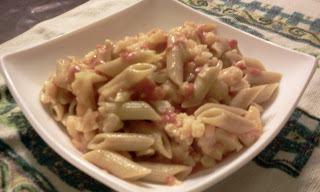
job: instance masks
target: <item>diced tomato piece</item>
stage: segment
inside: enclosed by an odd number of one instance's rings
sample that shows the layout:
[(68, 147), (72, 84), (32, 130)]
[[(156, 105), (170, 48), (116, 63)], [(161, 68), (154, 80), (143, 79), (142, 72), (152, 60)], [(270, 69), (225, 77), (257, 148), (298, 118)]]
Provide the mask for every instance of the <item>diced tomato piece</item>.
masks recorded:
[(231, 39), (233, 40), (229, 40), (229, 47), (232, 49), (236, 47), (238, 43), (237, 40)]
[(165, 92), (163, 88), (159, 86), (158, 86), (154, 88), (153, 92), (149, 95), (147, 95), (147, 99), (152, 100), (162, 100), (165, 96)]
[(236, 68), (237, 67), (242, 70), (245, 70), (246, 68), (245, 64), (243, 62), (239, 62), (236, 64)]
[(139, 48), (143, 50), (145, 50), (149, 48), (145, 45), (144, 45)]
[(185, 42), (182, 40), (178, 40), (174, 42), (173, 43), (171, 46), (167, 46), (166, 51), (171, 51), (173, 47), (177, 45), (182, 44), (185, 46)]
[(177, 180), (174, 176), (169, 176), (166, 178), (166, 182), (168, 186), (172, 186), (175, 185), (175, 184)]
[(189, 96), (193, 94), (194, 90), (194, 85), (195, 84), (191, 83), (187, 85), (186, 86), (184, 90), (184, 92), (185, 96)]
[(106, 50), (106, 46), (104, 45), (98, 45), (97, 44), (96, 49), (100, 49), (104, 51)]
[(219, 148), (223, 148), (225, 146), (223, 142), (219, 141), (217, 141), (214, 145), (214, 147)]
[(162, 87), (158, 86), (157, 85), (155, 82), (149, 79), (146, 79), (137, 84), (133, 87), (131, 89), (134, 93), (132, 97), (133, 100), (141, 99), (142, 98), (146, 100), (153, 101), (157, 100), (161, 100), (164, 98), (165, 94), (165, 93)]
[(193, 68), (197, 65), (193, 62), (185, 62), (186, 67), (189, 68)]
[(229, 94), (229, 96), (233, 97), (239, 92), (235, 91), (231, 91), (227, 94)]
[(251, 67), (247, 67), (247, 72), (252, 73), (256, 75), (261, 75), (262, 73), (263, 72), (259, 69)]
[(90, 60), (89, 64), (89, 68), (92, 69), (96, 68), (95, 67), (98, 63), (97, 55), (94, 55)]
[(244, 63), (240, 62), (239, 61), (236, 65), (237, 68), (238, 66), (238, 68), (247, 72), (252, 73), (257, 75), (261, 75), (262, 71), (260, 69), (252, 67), (247, 67)]
[(195, 68), (195, 72), (194, 70), (195, 74), (197, 74), (201, 71), (203, 67), (201, 66), (200, 65), (199, 67)]
[(120, 53), (120, 57), (124, 59), (129, 60), (131, 59), (136, 55), (132, 52), (123, 52), (125, 53)]
[(203, 27), (199, 26), (201, 27), (198, 27), (197, 31), (196, 31), (198, 35), (201, 40), (205, 39), (204, 31)]
[(183, 107), (182, 109), (181, 105), (176, 105), (174, 106), (175, 110), (175, 113), (182, 113), (183, 111)]
[(173, 111), (168, 109), (168, 111), (167, 109), (163, 115), (162, 114), (162, 118), (161, 122), (165, 124), (171, 124), (169, 123), (175, 124), (177, 122), (176, 117), (176, 113)]
[(198, 161), (192, 169), (191, 174), (197, 173), (199, 171), (203, 169), (203, 165), (199, 162)]
[(70, 83), (71, 82), (73, 81), (75, 77), (75, 73), (79, 72), (81, 70), (80, 66), (76, 65), (74, 66), (72, 66), (69, 71), (67, 79)]

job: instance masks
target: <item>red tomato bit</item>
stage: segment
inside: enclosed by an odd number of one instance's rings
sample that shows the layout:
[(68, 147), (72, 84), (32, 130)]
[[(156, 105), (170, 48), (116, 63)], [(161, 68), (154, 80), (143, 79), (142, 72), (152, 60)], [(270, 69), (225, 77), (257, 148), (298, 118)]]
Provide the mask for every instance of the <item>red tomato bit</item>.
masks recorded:
[(71, 82), (73, 81), (75, 77), (75, 73), (79, 72), (81, 70), (80, 66), (76, 65), (74, 66), (72, 66), (69, 71), (67, 78), (68, 81)]
[(236, 64), (236, 68), (237, 67), (242, 70), (245, 70), (246, 68), (245, 64), (241, 62), (239, 62)]
[(106, 50), (106, 46), (104, 45), (98, 45), (97, 44), (96, 49), (102, 49), (100, 50), (104, 51)]
[(89, 66), (90, 69), (94, 69), (95, 67), (98, 63), (97, 55), (92, 55), (94, 56), (90, 59)]
[(229, 94), (229, 96), (233, 97), (239, 92), (235, 91), (231, 91), (227, 94)]
[(229, 47), (232, 49), (236, 47), (238, 43), (237, 40), (231, 39), (233, 40), (229, 40)]
[(204, 31), (202, 30), (204, 30), (203, 27), (199, 27), (196, 32), (197, 32), (198, 35), (201, 40), (205, 39)]
[(146, 100), (153, 101), (157, 100), (161, 100), (164, 98), (165, 94), (165, 93), (162, 87), (158, 86), (157, 85), (155, 82), (149, 79), (145, 79), (130, 89), (134, 91), (134, 94), (132, 95), (132, 99), (135, 100), (141, 99), (142, 98)]
[(165, 124), (171, 124), (169, 123), (175, 124), (177, 122), (176, 119), (176, 113), (173, 111), (168, 109), (168, 111), (167, 109), (163, 115), (162, 114), (162, 118), (161, 122)]
[(139, 47), (141, 48), (139, 49), (146, 50), (148, 49), (148, 46), (144, 45)]
[(176, 177), (172, 176), (168, 176), (166, 179), (166, 182), (168, 186), (172, 186), (175, 185), (176, 181), (177, 181)]
[(120, 53), (120, 57), (127, 60), (134, 59), (132, 58), (136, 55), (132, 52), (123, 52), (125, 53)]
[(259, 69), (251, 67), (247, 67), (247, 72), (252, 73), (256, 75), (261, 75), (262, 73), (263, 72)]
[(195, 84), (191, 83), (187, 85), (186, 86), (184, 90), (184, 92), (185, 96), (189, 96), (193, 94), (194, 90), (194, 85)]
[(198, 67), (194, 69), (196, 70), (194, 70), (195, 74), (197, 74), (201, 71), (203, 67), (201, 66)]

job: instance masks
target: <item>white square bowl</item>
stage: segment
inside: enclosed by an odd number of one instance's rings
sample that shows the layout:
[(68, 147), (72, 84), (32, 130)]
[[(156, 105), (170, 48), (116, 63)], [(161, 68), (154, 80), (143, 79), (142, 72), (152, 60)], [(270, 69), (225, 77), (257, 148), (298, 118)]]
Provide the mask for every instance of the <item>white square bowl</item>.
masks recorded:
[[(249, 161), (268, 145), (281, 129), (291, 114), (316, 68), (316, 61), (314, 57), (284, 48), (258, 38), (215, 20), (211, 17), (195, 11), (181, 3), (171, 0), (143, 0), (124, 10), (81, 29), (54, 39), (40, 45), (1, 57), (1, 71), (14, 98), (31, 124), (44, 141), (61, 156), (82, 171), (106, 185), (118, 191), (133, 191), (137, 192), (166, 191), (184, 192), (191, 191), (201, 191), (218, 182), (240, 168)], [(267, 70), (279, 72), (283, 74), (278, 93), (273, 102), (262, 115), (262, 120), (265, 124), (263, 134), (255, 144), (239, 153), (230, 156), (214, 168), (202, 171), (189, 177), (182, 185), (172, 187), (141, 182), (132, 183), (124, 181), (104, 172), (81, 158), (82, 154), (73, 147), (67, 134), (48, 114), (39, 101), (39, 93), (42, 87), (42, 82), (48, 79), (49, 75), (55, 71), (55, 64), (57, 59), (66, 57), (70, 55), (81, 57), (89, 51), (94, 49), (97, 44), (103, 43), (106, 38), (117, 40), (129, 35), (135, 35), (139, 32), (146, 32), (151, 29), (156, 28), (167, 30), (181, 25), (186, 21), (192, 21), (196, 23), (212, 23), (217, 25), (217, 34), (223, 36), (238, 40), (238, 44), (241, 51), (245, 56), (256, 58), (263, 62)]]

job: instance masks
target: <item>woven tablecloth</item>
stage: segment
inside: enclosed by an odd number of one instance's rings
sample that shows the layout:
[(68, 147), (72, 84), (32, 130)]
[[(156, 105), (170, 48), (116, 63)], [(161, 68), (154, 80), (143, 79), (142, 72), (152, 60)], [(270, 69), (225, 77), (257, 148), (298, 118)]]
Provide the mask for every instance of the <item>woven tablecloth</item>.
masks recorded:
[[(320, 192), (320, 150), (319, 146), (320, 132), (320, 88), (320, 67), (318, 67), (311, 81), (293, 113), (284, 127), (271, 144), (250, 162), (235, 173), (217, 184), (206, 190), (211, 192), (303, 192)], [(58, 155), (40, 138), (27, 121), (12, 97), (6, 86), (4, 80), (0, 79), (1, 84), (0, 91), (0, 191), (6, 192), (33, 191), (53, 192), (94, 191), (113, 191), (80, 171), (64, 160)], [(292, 0), (288, 1), (266, 0), (251, 1), (247, 0), (179, 0), (183, 3), (197, 10), (212, 16), (223, 22), (259, 37), (283, 46), (315, 56), (320, 61), (320, 0)], [(52, 38), (77, 29), (114, 13), (140, 0), (92, 0), (80, 6), (55, 18), (41, 23), (19, 36), (5, 43), (0, 46), (0, 55), (4, 55), (10, 52), (41, 43)]]

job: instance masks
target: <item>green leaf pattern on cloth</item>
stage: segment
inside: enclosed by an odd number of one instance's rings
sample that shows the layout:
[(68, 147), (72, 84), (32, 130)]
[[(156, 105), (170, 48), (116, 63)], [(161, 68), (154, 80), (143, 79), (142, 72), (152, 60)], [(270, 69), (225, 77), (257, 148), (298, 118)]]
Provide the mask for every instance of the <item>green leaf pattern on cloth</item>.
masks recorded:
[[(210, 0), (179, 0), (179, 1), (188, 5), (195, 9), (210, 15), (218, 17), (218, 19), (224, 22), (225, 18), (231, 19), (237, 25), (234, 25), (230, 22), (225, 22), (241, 29), (237, 26), (245, 25), (252, 29), (258, 31), (264, 35), (265, 39), (289, 48), (291, 48), (317, 57), (318, 61), (320, 61), (319, 53), (320, 43), (320, 20), (311, 21), (310, 18), (300, 14), (298, 20), (295, 13), (289, 14), (281, 12), (278, 7), (278, 11), (274, 11), (270, 5), (264, 5), (257, 1), (255, 1), (248, 3), (237, 0), (222, 0), (218, 1)], [(274, 34), (284, 37), (288, 40), (284, 43), (279, 41), (279, 37)], [(308, 29), (300, 27), (300, 23), (303, 26), (308, 25)], [(276, 17), (277, 15), (277, 19), (273, 19)]]

